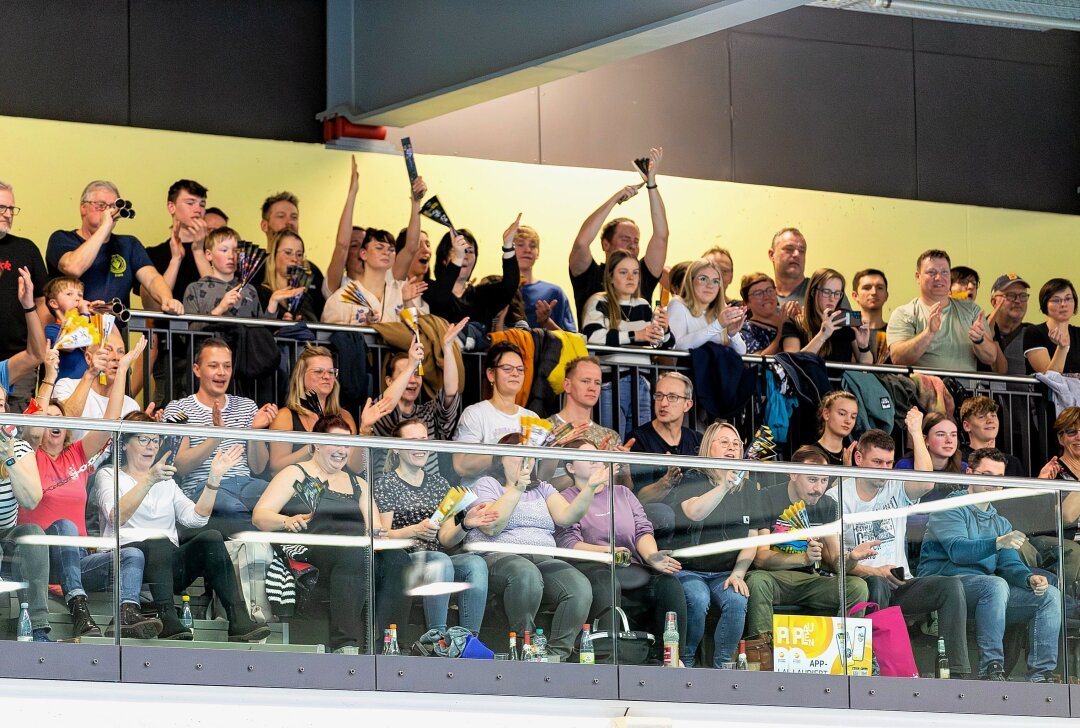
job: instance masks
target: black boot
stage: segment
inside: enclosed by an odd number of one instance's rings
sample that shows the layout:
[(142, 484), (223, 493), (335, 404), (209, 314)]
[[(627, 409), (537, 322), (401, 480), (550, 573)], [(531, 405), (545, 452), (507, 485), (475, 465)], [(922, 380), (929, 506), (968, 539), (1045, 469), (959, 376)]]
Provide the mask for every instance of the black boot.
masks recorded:
[(76, 638), (85, 637), (98, 637), (102, 636), (102, 630), (94, 621), (89, 610), (86, 598), (83, 594), (72, 598), (69, 603), (69, 608), (72, 619), (72, 636)]
[[(129, 602), (121, 603), (121, 608), (119, 621), (121, 626), (121, 637), (132, 639), (151, 639), (157, 637), (162, 627), (161, 621), (157, 618), (144, 616), (138, 605)], [(108, 638), (114, 636), (116, 619), (106, 629), (105, 634)]]
[(177, 614), (175, 605), (171, 602), (155, 602), (155, 606), (158, 612), (162, 627), (159, 636), (160, 639), (174, 640), (193, 640), (193, 632), (182, 624)]
[(265, 622), (252, 620), (244, 606), (238, 607), (231, 604), (224, 604), (229, 623), (228, 638), (229, 642), (255, 642), (266, 638), (272, 632)]

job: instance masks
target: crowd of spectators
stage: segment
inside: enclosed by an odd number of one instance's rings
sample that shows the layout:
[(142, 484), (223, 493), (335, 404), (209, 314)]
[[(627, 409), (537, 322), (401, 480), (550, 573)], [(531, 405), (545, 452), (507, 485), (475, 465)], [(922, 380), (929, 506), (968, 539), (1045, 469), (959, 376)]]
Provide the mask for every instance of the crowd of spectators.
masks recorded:
[[(107, 180), (89, 182), (79, 200), (80, 226), (54, 232), (44, 250), (14, 234), (15, 189), (0, 181), (0, 307), (10, 322), (0, 366), (0, 403), (50, 416), (185, 422), (192, 432), (180, 439), (127, 433), (114, 444), (104, 432), (38, 427), (0, 438), (0, 532), (6, 573), (21, 571), (36, 639), (48, 640), (47, 584), (58, 584), (76, 636), (102, 635), (87, 604), (87, 593), (119, 583), (123, 636), (191, 640), (193, 632), (178, 621), (173, 599), (200, 577), (223, 605), (231, 640), (256, 642), (269, 633), (260, 616), (249, 613), (225, 543), (241, 531), (309, 533), (410, 539), (408, 550), (308, 545), (302, 560), (318, 569), (330, 592), (329, 645), (341, 651), (365, 646), (365, 604), (374, 601), (374, 624), (408, 623), (410, 569), (463, 588), (422, 596), (425, 628), (445, 633), (454, 591), (458, 624), (475, 635), (493, 614), (520, 635), (549, 615), (547, 650), (558, 659), (571, 660), (583, 622), (606, 623), (621, 606), (658, 636), (668, 613), (676, 614), (683, 665), (731, 663), (741, 639), (767, 651), (776, 607), (834, 615), (867, 600), (930, 618), (945, 643), (952, 675), (1005, 679), (1004, 632), (1014, 622), (1029, 625), (1027, 679), (1042, 682), (1058, 668), (1059, 589), (1072, 599), (1080, 579), (1080, 494), (1064, 496), (1059, 513), (1068, 541), (1057, 541), (1054, 509), (1039, 511), (1036, 499), (973, 499), (998, 487), (947, 488), (901, 472), (878, 479), (796, 473), (778, 480), (740, 468), (611, 467), (589, 458), (597, 449), (741, 460), (754, 433), (693, 417), (696, 387), (727, 372), (684, 373), (655, 367), (671, 351), (777, 355), (849, 365), (891, 364), (972, 375), (1080, 375), (1076, 289), (1065, 277), (1048, 280), (1037, 293), (1044, 324), (1025, 323), (1032, 284), (1013, 272), (995, 277), (986, 309), (978, 304), (979, 275), (932, 248), (913, 261), (918, 296), (884, 316), (889, 297), (887, 273), (873, 268), (845, 273), (829, 266), (807, 271), (808, 240), (796, 227), (784, 227), (768, 243), (772, 271), (744, 272), (733, 298), (736, 261), (720, 247), (680, 264), (668, 260), (668, 224), (657, 176), (664, 154), (653, 149), (639, 184), (621, 188), (586, 218), (568, 253), (574, 308), (561, 285), (536, 278), (541, 233), (516, 217), (501, 238), (501, 275), (472, 280), (482, 244), (466, 227), (444, 233), (434, 250), (420, 223), (427, 186), (419, 177), (409, 187), (410, 214), (399, 234), (352, 222), (359, 185), (354, 161), (334, 249), (325, 274), (305, 255), (297, 197), (282, 191), (261, 206), (265, 249), (244, 241), (199, 182), (179, 179), (166, 193), (170, 239), (149, 248), (120, 231), (120, 191)], [(850, 391), (818, 392), (816, 436), (786, 441), (791, 463), (1012, 477), (1038, 471), (1042, 478), (1076, 480), (1080, 471), (1080, 407), (1062, 407), (1045, 450), (1061, 452), (1042, 465), (1031, 451), (1006, 452), (997, 401), (981, 395), (926, 413), (913, 405), (896, 413), (898, 438), (874, 426), (865, 397)], [(409, 327), (408, 344), (386, 359), (365, 362), (382, 391), (351, 411), (343, 402), (342, 374), (358, 364), (334, 348), (311, 343), (292, 361), (278, 402), (236, 395), (237, 340), (207, 332), (184, 352), (156, 334), (133, 341), (122, 324), (88, 346), (55, 348), (65, 323), (129, 303), (133, 293), (162, 314)], [(547, 419), (555, 446), (576, 451), (559, 460), (455, 452), (450, 456), (395, 446), (395, 439), (535, 445), (523, 423)], [(843, 514), (889, 511), (786, 551), (772, 541), (678, 560), (671, 550), (777, 534), (795, 507), (808, 528), (837, 522)], [(208, 427), (379, 436), (387, 445), (370, 449), (209, 436)], [(601, 347), (598, 355), (564, 356), (551, 377), (516, 333), (543, 338)], [(108, 551), (26, 544), (21, 537), (33, 534), (119, 536), (119, 574)], [(643, 187), (649, 199), (651, 231), (643, 252), (638, 223), (612, 213)], [(480, 396), (469, 396), (460, 351), (485, 350)], [(431, 515), (458, 485), (477, 498), (470, 508), (439, 523)], [(545, 376), (562, 399), (540, 412), (529, 391)], [(954, 497), (957, 504), (920, 518), (895, 515), (896, 510)], [(550, 555), (553, 548), (615, 554), (618, 568), (591, 560)], [(250, 271), (240, 251), (265, 253), (265, 264)], [(421, 337), (422, 320), (441, 320), (437, 335)], [(968, 624), (972, 625), (979, 660), (968, 660)], [(438, 360), (437, 378), (423, 376), (424, 362)]]

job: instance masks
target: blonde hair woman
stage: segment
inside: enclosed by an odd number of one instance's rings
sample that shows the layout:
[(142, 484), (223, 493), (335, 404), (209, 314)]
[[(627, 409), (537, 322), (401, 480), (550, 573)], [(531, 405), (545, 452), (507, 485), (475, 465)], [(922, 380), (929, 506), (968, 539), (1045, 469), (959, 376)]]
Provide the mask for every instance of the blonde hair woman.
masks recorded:
[(711, 342), (732, 347), (741, 354), (747, 351), (740, 332), (745, 319), (745, 309), (740, 306), (727, 306), (723, 292), (724, 285), (722, 274), (712, 262), (704, 258), (691, 262), (682, 283), (678, 298), (672, 300), (668, 308), (668, 314), (670, 330), (675, 339), (675, 349), (690, 350)]

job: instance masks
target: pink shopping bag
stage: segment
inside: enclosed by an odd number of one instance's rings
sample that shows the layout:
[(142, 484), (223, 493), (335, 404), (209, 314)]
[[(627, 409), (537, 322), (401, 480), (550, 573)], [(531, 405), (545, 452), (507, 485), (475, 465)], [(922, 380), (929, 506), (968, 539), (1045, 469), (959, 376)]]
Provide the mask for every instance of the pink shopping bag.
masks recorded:
[(862, 609), (872, 607), (874, 611), (866, 613), (866, 618), (871, 621), (873, 650), (882, 676), (906, 677), (918, 677), (918, 670), (915, 662), (905, 619), (900, 607), (895, 606), (880, 610), (877, 603), (869, 602), (862, 602), (853, 606), (848, 613), (849, 618)]

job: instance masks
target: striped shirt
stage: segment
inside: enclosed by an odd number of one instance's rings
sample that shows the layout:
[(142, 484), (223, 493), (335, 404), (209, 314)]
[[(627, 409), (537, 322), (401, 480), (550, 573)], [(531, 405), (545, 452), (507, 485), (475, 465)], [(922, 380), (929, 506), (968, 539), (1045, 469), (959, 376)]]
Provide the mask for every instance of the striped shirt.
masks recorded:
[[(621, 318), (617, 327), (611, 326), (610, 305), (606, 293), (599, 293), (589, 298), (585, 305), (581, 323), (581, 332), (590, 344), (618, 347), (638, 347), (650, 351), (651, 347), (633, 340), (633, 333), (646, 328), (652, 323), (653, 311), (648, 301), (642, 298), (635, 298), (627, 303), (619, 304)], [(605, 362), (635, 365), (648, 365), (651, 361), (649, 355), (621, 354), (614, 354), (600, 357)], [(670, 331), (667, 331), (661, 347), (667, 349), (673, 346), (674, 340)]]
[[(6, 469), (5, 475), (0, 481), (0, 534), (5, 534), (17, 525), (19, 505), (15, 497), (10, 479), (6, 474)], [(33, 448), (23, 440), (14, 439), (14, 458), (18, 460), (34, 453)]]
[[(193, 497), (198, 486), (206, 482), (209, 475), (211, 462), (216, 453), (237, 444), (245, 446), (245, 454), (238, 463), (225, 473), (225, 477), (250, 477), (251, 473), (248, 465), (246, 451), (247, 441), (239, 438), (226, 438), (221, 441), (216, 450), (208, 454), (207, 458), (190, 473), (180, 478), (179, 485), (186, 496)], [(248, 398), (231, 395), (226, 395), (226, 401), (221, 413), (223, 422), (226, 427), (241, 428), (249, 428), (258, 410), (254, 401)], [(165, 409), (166, 418), (181, 412), (188, 416), (188, 426), (195, 428), (214, 426), (212, 409), (199, 402), (194, 394), (185, 398), (171, 402)], [(189, 435), (189, 447), (196, 447), (207, 438)]]
[[(456, 428), (462, 409), (462, 397), (460, 393), (446, 401), (441, 391), (437, 396), (426, 402), (416, 405), (411, 415), (405, 416), (399, 407), (375, 422), (373, 428), (376, 435), (382, 437), (389, 437), (398, 423), (406, 419), (418, 419), (426, 425), (430, 439), (447, 440), (451, 439)], [(373, 451), (375, 467), (371, 475), (372, 480), (384, 474), (385, 461), (388, 450), (380, 448)], [(441, 477), (440, 455), (432, 452), (423, 469), (431, 476)]]

